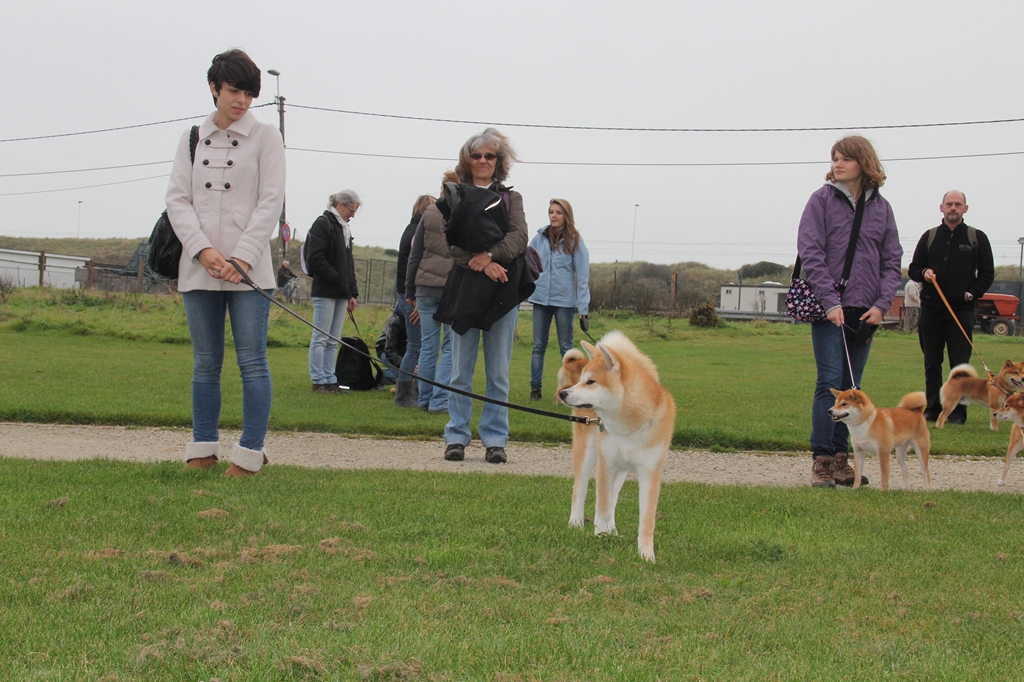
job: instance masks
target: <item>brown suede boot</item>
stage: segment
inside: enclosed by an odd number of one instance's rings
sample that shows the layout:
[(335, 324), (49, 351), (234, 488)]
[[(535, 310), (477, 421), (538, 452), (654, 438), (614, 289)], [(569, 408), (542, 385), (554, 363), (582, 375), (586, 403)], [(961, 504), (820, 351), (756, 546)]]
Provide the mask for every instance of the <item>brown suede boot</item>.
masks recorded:
[(206, 470), (216, 467), (218, 459), (217, 455), (211, 455), (207, 456), (188, 460), (187, 465), (191, 468)]
[[(849, 454), (845, 452), (836, 452), (834, 462), (833, 478), (836, 485), (853, 487), (855, 479), (855, 472), (849, 461)], [(861, 475), (861, 485), (864, 486), (868, 485), (868, 477)]]
[(834, 488), (836, 484), (833, 478), (834, 462), (833, 457), (825, 456), (819, 456), (814, 458), (812, 466), (811, 483), (812, 487), (821, 488)]

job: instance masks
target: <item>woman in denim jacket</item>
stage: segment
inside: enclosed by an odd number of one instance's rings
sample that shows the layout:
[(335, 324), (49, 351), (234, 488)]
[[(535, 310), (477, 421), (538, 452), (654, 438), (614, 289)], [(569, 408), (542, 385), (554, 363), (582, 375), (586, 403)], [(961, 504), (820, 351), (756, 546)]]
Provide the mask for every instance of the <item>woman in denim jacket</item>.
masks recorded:
[(545, 353), (548, 343), (551, 321), (555, 319), (560, 357), (573, 347), (573, 328), (574, 312), (582, 319), (587, 316), (590, 298), (589, 285), (589, 252), (575, 227), (572, 207), (567, 200), (555, 198), (549, 202), (549, 225), (538, 231), (530, 244), (540, 255), (544, 268), (536, 282), (536, 290), (528, 300), (533, 304), (533, 341), (531, 363), (531, 400), (538, 401), (541, 397)]

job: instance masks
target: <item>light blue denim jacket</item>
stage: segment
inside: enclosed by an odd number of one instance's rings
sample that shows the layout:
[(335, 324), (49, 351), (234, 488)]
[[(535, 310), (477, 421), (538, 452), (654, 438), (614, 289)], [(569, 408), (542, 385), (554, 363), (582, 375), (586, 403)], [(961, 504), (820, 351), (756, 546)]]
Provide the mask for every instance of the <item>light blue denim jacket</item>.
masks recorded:
[(546, 227), (538, 231), (530, 244), (540, 255), (544, 268), (536, 282), (535, 292), (528, 299), (531, 303), (555, 307), (563, 307), (576, 309), (579, 315), (587, 315), (590, 301), (589, 280), (589, 253), (581, 237), (574, 255), (566, 254), (560, 248), (553, 253), (546, 232), (550, 228)]

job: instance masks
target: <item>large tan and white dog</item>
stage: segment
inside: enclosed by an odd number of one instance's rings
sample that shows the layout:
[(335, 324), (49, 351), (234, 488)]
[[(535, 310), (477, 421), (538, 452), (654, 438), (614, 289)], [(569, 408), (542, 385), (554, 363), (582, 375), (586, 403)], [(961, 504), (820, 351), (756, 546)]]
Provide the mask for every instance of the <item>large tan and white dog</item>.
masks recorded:
[(597, 490), (595, 516), (595, 534), (616, 533), (615, 506), (626, 476), (631, 473), (637, 476), (639, 487), (639, 514), (638, 551), (645, 560), (655, 561), (653, 539), (660, 488), (661, 469), (667, 455), (674, 429), (675, 405), (671, 395), (661, 384), (654, 363), (618, 330), (605, 335), (597, 346), (581, 342), (591, 361), (582, 370), (579, 381), (558, 394), (563, 403), (573, 408), (592, 409), (602, 421), (604, 431), (595, 439), (596, 455), (601, 461), (597, 474)]
[(1024, 388), (1024, 363), (1007, 360), (992, 382), (987, 379), (979, 378), (976, 370), (971, 364), (961, 364), (951, 369), (948, 381), (941, 386), (940, 393), (942, 411), (936, 421), (936, 428), (943, 428), (950, 413), (960, 404), (978, 403), (987, 406), (990, 411), (990, 429), (998, 432), (998, 421), (994, 415), (995, 411), (1003, 405), (1007, 397)]
[(927, 405), (926, 393), (918, 392), (905, 395), (897, 408), (876, 408), (866, 394), (856, 389), (841, 391), (830, 389), (836, 400), (835, 405), (827, 411), (834, 421), (842, 421), (847, 425), (854, 450), (854, 488), (860, 487), (865, 452), (877, 455), (880, 464), (882, 489), (887, 490), (889, 486), (891, 452), (894, 446), (901, 470), (904, 490), (910, 488), (905, 456), (912, 445), (918, 455), (925, 479), (926, 489), (930, 489), (930, 473), (928, 464), (930, 449), (930, 434), (923, 413)]
[(1005, 404), (993, 413), (994, 418), (1000, 421), (1011, 421), (1012, 425), (1009, 443), (1002, 473), (998, 480), (998, 485), (1004, 486), (1009, 468), (1015, 457), (1024, 446), (1024, 433), (1022, 429), (1024, 425), (1024, 393), (1016, 393), (1005, 399)]
[[(598, 456), (599, 440), (603, 435), (597, 424), (587, 424), (573, 422), (573, 467), (574, 481), (569, 526), (582, 528), (584, 524), (584, 511), (590, 476), (597, 464), (596, 478), (600, 481), (604, 475), (604, 461)], [(559, 393), (579, 383), (584, 369), (589, 361), (581, 350), (573, 348), (566, 352), (558, 372), (558, 388), (553, 398), (555, 403), (559, 403)], [(597, 418), (596, 412), (592, 409), (574, 408), (572, 412), (574, 416)]]

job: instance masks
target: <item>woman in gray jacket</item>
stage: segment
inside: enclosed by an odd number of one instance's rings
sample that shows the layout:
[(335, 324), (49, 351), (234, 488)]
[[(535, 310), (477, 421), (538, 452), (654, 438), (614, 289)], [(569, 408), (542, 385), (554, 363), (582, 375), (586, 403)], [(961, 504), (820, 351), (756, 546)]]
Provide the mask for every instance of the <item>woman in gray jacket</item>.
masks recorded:
[(177, 287), (182, 293), (194, 354), (194, 369), (192, 387), (193, 440), (187, 445), (185, 458), (190, 468), (213, 469), (219, 456), (220, 379), (225, 345), (225, 315), (230, 316), (235, 351), (242, 379), (243, 424), (240, 440), (233, 447), (226, 477), (257, 474), (267, 460), (263, 449), (271, 408), (271, 380), (266, 354), (269, 300), (242, 282), (241, 270), (269, 294), (275, 285), (269, 240), (284, 206), (285, 162), (283, 140), (275, 127), (259, 122), (248, 109), (261, 88), (260, 70), (242, 50), (230, 50), (215, 57), (206, 77), (217, 108), (200, 125), (194, 164), (190, 158), (189, 131), (180, 138), (166, 196), (168, 217), (183, 247)]

